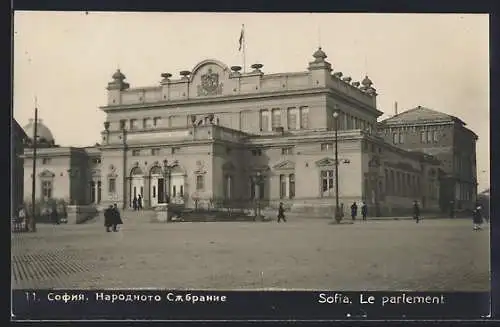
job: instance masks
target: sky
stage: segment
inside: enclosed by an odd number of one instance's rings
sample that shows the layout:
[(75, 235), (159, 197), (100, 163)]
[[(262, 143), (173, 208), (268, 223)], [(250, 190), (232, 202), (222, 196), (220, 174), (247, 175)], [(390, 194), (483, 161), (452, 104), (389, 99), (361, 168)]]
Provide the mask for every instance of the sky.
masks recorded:
[(245, 24), (246, 64), (262, 63), (264, 73), (305, 71), (319, 44), (326, 53), (334, 71), (342, 71), (344, 75), (360, 81), (367, 73), (378, 92), (377, 106), (384, 114), (381, 119), (394, 115), (394, 102), (398, 102), (399, 112), (421, 105), (459, 117), (478, 135), (477, 156), (479, 191), (489, 187), (490, 170), (489, 139), (489, 23), (488, 15), (470, 14), (377, 14), (313, 13), (150, 13), (87, 12), (14, 12), (14, 83), (13, 116), (24, 127), (34, 115), (35, 97), (39, 111), (39, 117), (52, 132), (57, 143), (63, 146), (88, 146), (99, 142), (105, 115), (98, 107), (106, 104), (106, 86), (115, 70), (119, 67), (132, 87), (159, 85), (162, 72), (169, 72), (178, 77), (181, 70), (191, 70), (199, 62), (208, 58), (220, 60), (228, 65), (243, 65), (242, 55), (237, 49), (242, 24)]

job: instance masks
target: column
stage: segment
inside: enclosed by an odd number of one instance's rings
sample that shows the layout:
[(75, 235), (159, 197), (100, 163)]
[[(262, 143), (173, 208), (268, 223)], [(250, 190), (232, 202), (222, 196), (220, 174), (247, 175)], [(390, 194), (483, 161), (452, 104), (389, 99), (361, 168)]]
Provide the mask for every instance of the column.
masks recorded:
[(151, 176), (148, 175), (144, 177), (144, 194), (142, 194), (143, 198), (143, 208), (149, 208), (151, 204)]

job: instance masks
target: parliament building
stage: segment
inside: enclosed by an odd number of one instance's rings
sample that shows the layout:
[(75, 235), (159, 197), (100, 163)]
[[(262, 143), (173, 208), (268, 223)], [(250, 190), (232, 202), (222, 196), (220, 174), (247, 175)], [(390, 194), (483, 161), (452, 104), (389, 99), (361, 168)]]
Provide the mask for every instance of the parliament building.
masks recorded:
[[(371, 215), (394, 215), (410, 209), (416, 199), (426, 211), (445, 210), (452, 199), (465, 208), (471, 206), (476, 194), (475, 144), (478, 137), (459, 119), (424, 107), (420, 107), (403, 112), (381, 122), (376, 120), (384, 113), (377, 109), (377, 92), (368, 75), (358, 82), (340, 72), (333, 72), (325, 52), (319, 47), (304, 72), (264, 74), (262, 64), (253, 64), (249, 72), (243, 72), (240, 66), (229, 67), (218, 60), (204, 60), (174, 79), (170, 73), (161, 73), (161, 81), (156, 85), (144, 87), (131, 87), (120, 70), (116, 70), (107, 86), (107, 104), (99, 108), (106, 113), (100, 143), (89, 147), (62, 147), (57, 145), (49, 129), (38, 120), (37, 182), (36, 197), (41, 199), (56, 198), (78, 206), (104, 206), (116, 202), (121, 208), (131, 208), (134, 197), (141, 195), (145, 210), (170, 201), (190, 208), (218, 203), (225, 207), (251, 207), (257, 200), (263, 207), (274, 208), (281, 201), (293, 212), (314, 213), (333, 213), (335, 204), (335, 166), (338, 166), (339, 198), (346, 213), (353, 202), (366, 201)], [(24, 199), (30, 199), (31, 193), (33, 152), (28, 142), (24, 152)], [(28, 138), (33, 138), (35, 122), (31, 121), (24, 129)], [(334, 158), (335, 140), (338, 144), (338, 163)]]

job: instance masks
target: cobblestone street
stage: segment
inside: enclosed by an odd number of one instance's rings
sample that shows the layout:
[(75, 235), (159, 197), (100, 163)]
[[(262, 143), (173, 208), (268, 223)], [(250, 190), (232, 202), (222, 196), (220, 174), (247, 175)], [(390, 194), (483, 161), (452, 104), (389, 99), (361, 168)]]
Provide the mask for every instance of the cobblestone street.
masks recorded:
[(473, 232), (471, 220), (430, 219), (418, 224), (410, 220), (357, 222), (352, 225), (331, 225), (327, 220), (296, 218), (283, 225), (275, 222), (178, 223), (164, 224), (150, 223), (147, 214), (126, 213), (122, 229), (116, 233), (105, 233), (101, 219), (82, 225), (38, 225), (38, 233), (12, 233), (12, 284), (14, 288), (124, 288), (211, 289), (300, 289), (482, 291), (489, 290), (489, 226), (485, 226), (483, 231)]

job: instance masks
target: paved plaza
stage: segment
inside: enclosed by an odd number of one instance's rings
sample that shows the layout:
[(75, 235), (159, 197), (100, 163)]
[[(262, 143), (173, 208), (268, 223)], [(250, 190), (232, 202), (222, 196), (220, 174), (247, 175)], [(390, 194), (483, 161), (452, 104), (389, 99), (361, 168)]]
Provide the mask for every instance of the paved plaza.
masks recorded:
[(428, 219), (417, 225), (413, 220), (357, 222), (351, 225), (331, 225), (327, 219), (292, 218), (288, 223), (256, 222), (171, 223), (167, 224), (150, 223), (146, 213), (125, 213), (121, 232), (105, 233), (101, 218), (83, 225), (38, 225), (38, 233), (12, 233), (12, 283), (14, 288), (131, 288), (204, 289), (299, 289), (481, 291), (489, 291), (489, 227), (477, 232), (472, 231), (472, 221), (463, 219)]

